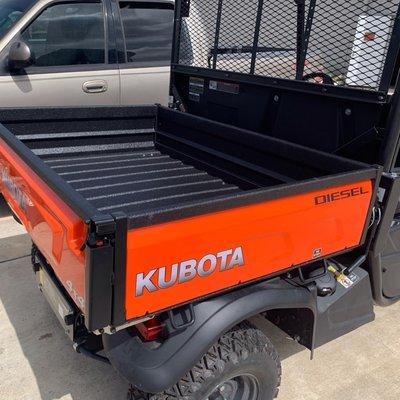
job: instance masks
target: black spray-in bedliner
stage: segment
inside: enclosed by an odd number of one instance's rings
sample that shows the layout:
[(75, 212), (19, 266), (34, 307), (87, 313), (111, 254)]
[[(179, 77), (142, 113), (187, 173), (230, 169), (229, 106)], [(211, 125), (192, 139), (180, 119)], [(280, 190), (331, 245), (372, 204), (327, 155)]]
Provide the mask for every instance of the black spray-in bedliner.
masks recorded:
[(223, 180), (212, 176), (162, 152), (158, 151), (154, 147), (125, 152), (115, 152), (111, 155), (107, 155), (107, 151), (100, 152), (93, 158), (79, 156), (75, 157), (66, 156), (67, 162), (62, 157), (54, 159), (47, 157), (42, 157), (46, 163), (101, 212), (123, 211), (131, 215), (151, 212), (160, 207), (174, 206), (177, 202), (211, 198), (216, 196), (241, 191), (237, 186), (225, 184)]
[(7, 120), (7, 127), (15, 132), (15, 137), (2, 128), (2, 136), (44, 180), (54, 190), (82, 217), (88, 220), (95, 216), (106, 215), (122, 211), (128, 215), (130, 228), (165, 222), (246, 205), (376, 177), (378, 173), (377, 168), (259, 134), (168, 109), (159, 107), (156, 114), (157, 121), (150, 125), (151, 113), (144, 108), (143, 119), (140, 112), (133, 113), (129, 124), (129, 118), (117, 118), (100, 129), (97, 122), (92, 130), (78, 129), (82, 120), (87, 127), (88, 120), (94, 120), (94, 114), (77, 118), (75, 124), (70, 115), (63, 123), (62, 117), (47, 120), (46, 129), (40, 130), (38, 125), (32, 120), (32, 129), (28, 129), (28, 120), (20, 118)]

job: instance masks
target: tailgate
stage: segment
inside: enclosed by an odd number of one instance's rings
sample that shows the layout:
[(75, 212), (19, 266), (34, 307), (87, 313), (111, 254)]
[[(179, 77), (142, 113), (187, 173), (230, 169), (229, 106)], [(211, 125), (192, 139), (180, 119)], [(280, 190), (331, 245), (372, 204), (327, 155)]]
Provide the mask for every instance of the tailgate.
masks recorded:
[[(364, 242), (374, 197), (374, 178), (358, 180), (355, 173), (353, 180), (344, 184), (328, 184), (331, 179), (320, 180), (319, 184), (323, 189), (285, 196), (281, 187), (274, 199), (227, 210), (140, 229), (133, 229), (128, 232), (126, 292), (126, 320), (151, 313), (223, 290), (230, 289), (251, 281), (282, 272), (295, 266), (358, 246)], [(344, 179), (336, 176), (336, 182)]]

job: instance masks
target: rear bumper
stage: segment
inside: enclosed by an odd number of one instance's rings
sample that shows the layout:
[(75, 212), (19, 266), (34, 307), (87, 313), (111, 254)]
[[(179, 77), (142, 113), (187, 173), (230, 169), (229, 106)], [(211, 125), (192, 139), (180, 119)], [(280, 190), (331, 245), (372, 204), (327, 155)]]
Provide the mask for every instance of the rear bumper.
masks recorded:
[(67, 336), (73, 341), (75, 340), (74, 333), (75, 335), (74, 328), (76, 318), (78, 315), (78, 310), (57, 279), (47, 266), (41, 255), (36, 252), (33, 256), (34, 270), (38, 284), (40, 290), (48, 302)]

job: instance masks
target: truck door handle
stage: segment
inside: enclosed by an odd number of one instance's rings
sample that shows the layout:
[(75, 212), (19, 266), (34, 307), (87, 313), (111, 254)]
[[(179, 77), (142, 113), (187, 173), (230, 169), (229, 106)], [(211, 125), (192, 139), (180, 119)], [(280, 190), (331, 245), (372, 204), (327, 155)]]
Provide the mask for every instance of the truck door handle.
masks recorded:
[(85, 93), (102, 93), (107, 91), (108, 89), (108, 85), (106, 81), (102, 80), (93, 80), (91, 81), (87, 81), (83, 83), (82, 88)]

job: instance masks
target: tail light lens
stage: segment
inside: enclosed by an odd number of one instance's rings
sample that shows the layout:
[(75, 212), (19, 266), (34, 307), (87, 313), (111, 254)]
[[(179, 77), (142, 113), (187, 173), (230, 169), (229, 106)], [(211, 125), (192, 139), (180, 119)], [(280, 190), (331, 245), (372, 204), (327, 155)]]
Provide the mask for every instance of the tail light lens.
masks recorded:
[(138, 324), (135, 326), (144, 341), (151, 341), (156, 340), (160, 338), (164, 332), (164, 324), (162, 324), (156, 317), (142, 323)]

